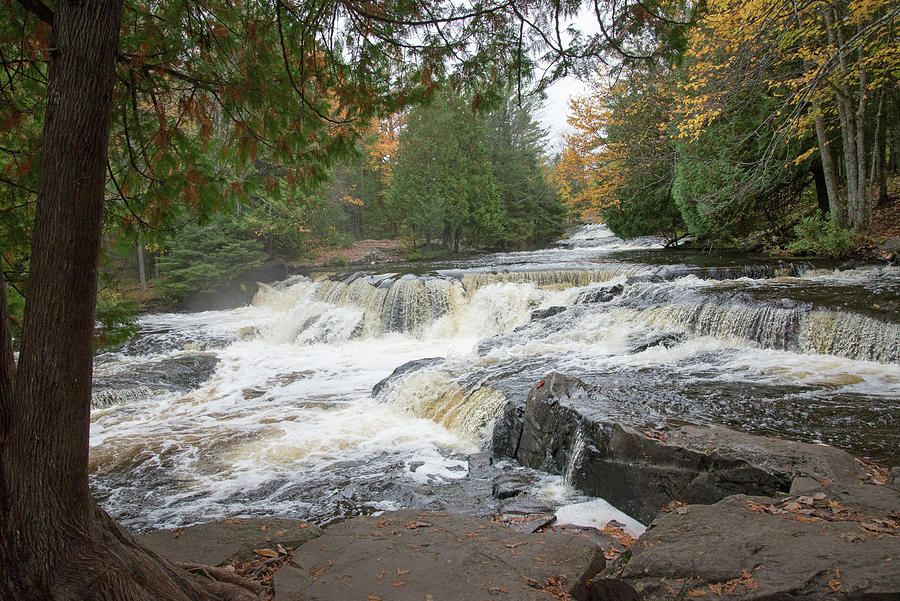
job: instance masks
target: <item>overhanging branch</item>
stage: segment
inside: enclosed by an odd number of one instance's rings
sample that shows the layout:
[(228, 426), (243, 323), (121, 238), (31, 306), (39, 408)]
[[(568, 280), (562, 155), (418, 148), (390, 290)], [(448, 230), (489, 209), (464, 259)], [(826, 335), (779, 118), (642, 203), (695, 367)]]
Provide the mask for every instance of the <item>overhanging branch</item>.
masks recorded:
[(54, 19), (54, 12), (46, 5), (39, 0), (18, 0), (19, 4), (29, 12), (35, 15), (37, 18), (51, 26), (53, 25)]

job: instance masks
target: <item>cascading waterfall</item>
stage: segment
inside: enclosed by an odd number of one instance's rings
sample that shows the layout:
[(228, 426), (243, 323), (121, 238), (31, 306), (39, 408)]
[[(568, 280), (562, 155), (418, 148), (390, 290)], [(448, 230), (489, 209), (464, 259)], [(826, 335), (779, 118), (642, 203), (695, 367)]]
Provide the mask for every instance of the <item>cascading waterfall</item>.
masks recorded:
[(508, 271), (500, 273), (492, 272), (472, 272), (463, 274), (461, 278), (462, 283), (467, 293), (471, 294), (476, 290), (488, 285), (500, 283), (509, 283), (522, 284), (531, 283), (541, 288), (554, 289), (563, 289), (573, 287), (581, 287), (600, 282), (606, 282), (624, 276), (632, 276), (647, 272), (645, 267), (622, 264), (605, 266), (601, 268), (591, 269), (566, 269), (531, 271)]
[(586, 445), (583, 431), (579, 430), (575, 434), (569, 454), (566, 467), (563, 475), (565, 484), (571, 486), (575, 471), (578, 467)]
[(710, 336), (722, 339), (737, 337), (754, 343), (764, 348), (835, 355), (857, 360), (891, 363), (900, 362), (900, 325), (885, 322), (855, 313), (843, 311), (815, 310), (807, 305), (787, 308), (736, 303), (724, 304), (719, 301), (681, 303), (638, 310), (632, 318), (643, 320), (653, 326), (662, 328), (676, 326), (685, 328), (697, 335)]
[[(479, 258), (465, 265), (456, 262), (422, 276), (400, 273), (298, 276), (272, 286), (261, 286), (252, 306), (198, 314), (158, 314), (142, 317), (139, 337), (115, 353), (107, 353), (95, 362), (96, 410), (92, 416), (92, 486), (97, 497), (114, 516), (134, 528), (171, 527), (237, 515), (301, 517), (322, 523), (391, 507), (455, 508), (469, 465), (466, 454), (486, 450), (503, 410), (523, 404), (529, 390), (551, 371), (573, 374), (601, 392), (592, 408), (626, 424), (654, 427), (670, 419), (724, 424), (754, 432), (836, 444), (874, 458), (895, 457), (900, 439), (895, 400), (900, 396), (900, 268), (887, 267), (841, 271), (764, 261), (742, 265), (730, 256), (718, 263), (707, 254), (692, 264), (688, 253), (666, 254), (651, 241), (626, 246), (602, 226), (588, 226), (552, 249)], [(576, 432), (563, 478), (568, 482), (583, 460), (586, 441)], [(415, 361), (415, 366), (390, 379), (376, 399), (371, 388), (401, 365)]]
[(900, 363), (900, 324), (885, 322), (854, 313), (823, 310), (815, 310), (805, 315), (800, 331), (798, 349), (808, 353), (812, 352), (885, 363)]
[(379, 399), (404, 412), (436, 422), (464, 440), (478, 447), (483, 446), (490, 434), (494, 420), (498, 417), (507, 400), (505, 394), (488, 386), (467, 387), (455, 381), (449, 372), (439, 369), (430, 369), (415, 372), (381, 394)]

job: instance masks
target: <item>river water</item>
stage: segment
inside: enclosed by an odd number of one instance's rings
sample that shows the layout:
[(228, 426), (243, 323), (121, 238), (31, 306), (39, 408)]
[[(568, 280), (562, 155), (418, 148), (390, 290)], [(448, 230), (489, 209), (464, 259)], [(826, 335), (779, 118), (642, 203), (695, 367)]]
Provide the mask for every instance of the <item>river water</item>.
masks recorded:
[[(145, 315), (138, 336), (116, 351), (97, 356), (91, 434), (91, 483), (96, 496), (112, 515), (136, 530), (177, 526), (235, 516), (293, 517), (324, 524), (350, 516), (403, 507), (488, 513), (490, 493), (473, 475), (473, 457), (485, 464), (493, 423), (507, 401), (523, 402), (527, 390), (553, 370), (573, 374), (602, 389), (601, 407), (617, 420), (647, 428), (670, 423), (719, 423), (750, 432), (831, 444), (886, 465), (900, 464), (900, 268), (889, 266), (838, 267), (823, 263), (663, 250), (655, 240), (619, 241), (602, 225), (584, 226), (552, 248), (533, 252), (494, 254), (471, 261), (422, 265), (394, 272), (316, 273), (261, 288), (251, 305), (228, 311)], [(535, 494), (551, 505), (599, 506), (557, 477), (529, 472)], [(373, 398), (372, 387), (406, 362), (433, 357), (388, 382)], [(499, 457), (492, 467), (495, 472), (523, 470)]]

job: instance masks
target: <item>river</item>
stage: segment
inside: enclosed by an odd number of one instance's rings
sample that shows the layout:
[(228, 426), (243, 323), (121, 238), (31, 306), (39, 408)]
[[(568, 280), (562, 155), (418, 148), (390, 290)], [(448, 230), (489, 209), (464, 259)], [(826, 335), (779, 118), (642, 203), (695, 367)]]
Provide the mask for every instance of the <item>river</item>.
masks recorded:
[[(261, 288), (251, 305), (227, 311), (143, 315), (138, 336), (120, 348), (96, 357), (91, 434), (91, 484), (96, 497), (113, 516), (135, 530), (178, 526), (236, 516), (291, 517), (326, 524), (345, 517), (404, 507), (488, 514), (490, 493), (472, 473), (475, 458), (486, 463), (494, 420), (508, 401), (523, 403), (527, 390), (553, 370), (572, 374), (603, 389), (602, 409), (624, 423), (655, 428), (667, 423), (721, 424), (754, 433), (832, 444), (889, 467), (900, 463), (900, 268), (891, 266), (844, 266), (821, 262), (664, 250), (651, 238), (623, 243), (601, 225), (583, 226), (549, 250), (488, 255), (473, 260), (347, 273), (313, 273)], [(536, 496), (554, 507), (597, 507), (603, 502), (585, 497), (559, 477), (527, 471)], [(406, 362), (433, 357), (385, 384), (373, 398), (372, 387)], [(493, 473), (524, 471), (508, 460), (495, 459)]]

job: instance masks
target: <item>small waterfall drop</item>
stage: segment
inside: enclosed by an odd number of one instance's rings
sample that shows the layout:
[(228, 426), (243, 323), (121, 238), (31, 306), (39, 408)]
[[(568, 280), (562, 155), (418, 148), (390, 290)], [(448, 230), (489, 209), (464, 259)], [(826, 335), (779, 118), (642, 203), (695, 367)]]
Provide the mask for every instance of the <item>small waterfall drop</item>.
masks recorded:
[(578, 467), (585, 449), (585, 440), (582, 430), (577, 430), (570, 449), (566, 467), (563, 475), (565, 485), (572, 486), (573, 477), (575, 472)]
[(422, 418), (429, 419), (443, 426), (461, 439), (480, 448), (491, 433), (494, 420), (498, 417), (507, 400), (504, 394), (488, 386), (478, 386), (471, 390), (454, 381), (449, 372), (438, 369), (426, 369), (412, 374), (402, 379), (381, 397), (383, 401), (401, 410)]

